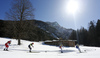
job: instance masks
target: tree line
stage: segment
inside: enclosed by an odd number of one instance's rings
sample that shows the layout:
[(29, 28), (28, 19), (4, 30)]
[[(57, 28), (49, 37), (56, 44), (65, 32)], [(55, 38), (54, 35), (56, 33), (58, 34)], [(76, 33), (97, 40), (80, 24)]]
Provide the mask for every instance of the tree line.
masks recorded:
[[(20, 27), (20, 23), (19, 25), (20, 21), (8, 21), (0, 20), (0, 37), (5, 37), (9, 38), (16, 39), (18, 40), (19, 38), (24, 40), (35, 41), (41, 41), (50, 40), (57, 39), (52, 36), (50, 35), (52, 34), (48, 33), (45, 31), (39, 28), (38, 29), (38, 25), (37, 27), (35, 23), (34, 24), (35, 20), (26, 20), (22, 21), (22, 27)], [(21, 42), (20, 43), (21, 45)]]
[(78, 45), (79, 44), (82, 44), (86, 46), (96, 46), (100, 47), (100, 19), (97, 19), (99, 20), (95, 23), (94, 21), (90, 21), (88, 30), (83, 27), (82, 28), (77, 30), (73, 30), (73, 31), (69, 39), (73, 40), (77, 40)]

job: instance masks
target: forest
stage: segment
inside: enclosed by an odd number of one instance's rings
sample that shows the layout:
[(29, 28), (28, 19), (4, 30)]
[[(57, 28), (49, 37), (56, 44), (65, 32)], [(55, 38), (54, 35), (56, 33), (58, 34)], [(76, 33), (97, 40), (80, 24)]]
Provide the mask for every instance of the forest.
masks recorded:
[(39, 41), (52, 40), (57, 38), (52, 37), (50, 33), (48, 33), (45, 31), (37, 27), (35, 23), (34, 24), (35, 20), (26, 20), (21, 22), (21, 26), (20, 23), (20, 21), (8, 21), (0, 20), (0, 37), (4, 37), (18, 39), (20, 38), (21, 39), (33, 41)]
[(90, 21), (88, 28), (88, 30), (83, 27), (82, 28), (77, 30), (73, 30), (73, 31), (69, 39), (72, 40), (77, 40), (77, 43), (80, 44), (87, 46), (95, 46), (100, 47), (100, 19), (97, 19), (99, 20), (95, 23), (94, 21)]

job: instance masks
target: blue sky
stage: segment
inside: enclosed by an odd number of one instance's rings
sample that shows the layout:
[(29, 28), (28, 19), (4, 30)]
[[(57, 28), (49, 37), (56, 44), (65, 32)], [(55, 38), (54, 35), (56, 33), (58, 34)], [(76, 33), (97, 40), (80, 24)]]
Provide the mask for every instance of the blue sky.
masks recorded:
[[(100, 0), (77, 0), (79, 6), (77, 10), (74, 15), (71, 13), (69, 13), (67, 9), (66, 10), (67, 6), (69, 0), (29, 0), (32, 2), (33, 6), (35, 9), (34, 13), (35, 17), (35, 19), (40, 20), (47, 22), (47, 21), (54, 22), (56, 21), (57, 22), (62, 26), (66, 28), (79, 29), (82, 27), (86, 28), (87, 30), (88, 28), (88, 24), (89, 22), (94, 20), (96, 23), (99, 18), (100, 20)], [(13, 0), (0, 0), (0, 19), (3, 19), (4, 21), (5, 12), (9, 10), (11, 6), (11, 1)]]

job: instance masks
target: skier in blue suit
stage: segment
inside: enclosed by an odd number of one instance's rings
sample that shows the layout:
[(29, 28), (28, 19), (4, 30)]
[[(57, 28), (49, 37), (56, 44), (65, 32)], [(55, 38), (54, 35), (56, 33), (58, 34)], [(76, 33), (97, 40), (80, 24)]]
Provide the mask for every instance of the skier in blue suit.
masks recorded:
[(81, 51), (79, 47), (79, 44), (76, 44), (76, 47), (79, 51), (81, 54)]

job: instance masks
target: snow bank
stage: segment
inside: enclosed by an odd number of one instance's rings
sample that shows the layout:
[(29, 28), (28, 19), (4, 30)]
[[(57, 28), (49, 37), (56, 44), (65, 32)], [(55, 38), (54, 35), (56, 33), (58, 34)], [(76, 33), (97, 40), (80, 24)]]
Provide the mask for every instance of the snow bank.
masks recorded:
[[(28, 50), (28, 44), (32, 43), (33, 42), (22, 40), (21, 41), (22, 45), (18, 46), (17, 44), (17, 40), (13, 39), (5, 38), (0, 38), (0, 58), (87, 58), (91, 57), (92, 58), (99, 58), (100, 57), (99, 53), (100, 55), (100, 48), (98, 47), (92, 47), (80, 46), (80, 48), (82, 52), (83, 53), (79, 53), (79, 51), (74, 47), (63, 47), (63, 52), (65, 53), (60, 53), (60, 50), (58, 46), (54, 46), (46, 45), (42, 44), (42, 42), (34, 42), (34, 47), (32, 51), (37, 51), (41, 53), (30, 53), (28, 52), (29, 48)], [(13, 41), (12, 42), (10, 48), (9, 46), (9, 51), (3, 51), (3, 50), (5, 46), (3, 45), (9, 40)]]

